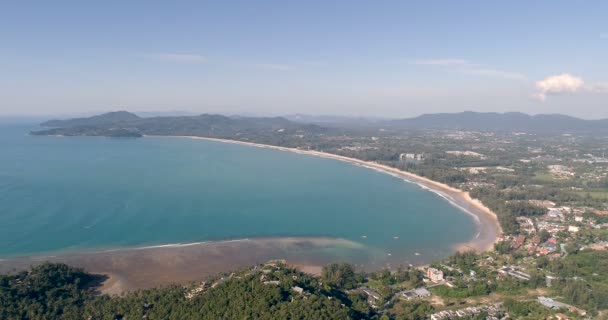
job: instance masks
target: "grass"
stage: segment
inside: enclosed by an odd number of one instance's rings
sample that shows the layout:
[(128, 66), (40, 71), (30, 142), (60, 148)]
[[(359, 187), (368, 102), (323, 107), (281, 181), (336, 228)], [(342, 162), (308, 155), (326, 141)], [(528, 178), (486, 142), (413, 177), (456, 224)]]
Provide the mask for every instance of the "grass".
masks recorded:
[(558, 180), (551, 174), (547, 172), (539, 172), (541, 173), (536, 173), (533, 179), (540, 182), (554, 182)]
[(597, 199), (608, 199), (608, 190), (591, 190), (587, 191), (580, 191), (574, 192), (577, 194), (583, 197), (586, 197), (588, 193), (592, 198)]

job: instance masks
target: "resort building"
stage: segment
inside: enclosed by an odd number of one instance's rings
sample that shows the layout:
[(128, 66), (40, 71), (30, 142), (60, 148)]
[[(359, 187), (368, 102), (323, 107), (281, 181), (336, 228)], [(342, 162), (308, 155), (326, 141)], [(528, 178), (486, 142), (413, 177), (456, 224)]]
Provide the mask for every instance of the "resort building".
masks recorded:
[(427, 276), (431, 281), (436, 282), (440, 282), (444, 280), (444, 276), (442, 271), (434, 268), (428, 268), (427, 272)]
[(408, 153), (402, 153), (399, 155), (399, 159), (401, 162), (417, 164), (423, 161), (424, 161), (424, 155), (422, 154)]

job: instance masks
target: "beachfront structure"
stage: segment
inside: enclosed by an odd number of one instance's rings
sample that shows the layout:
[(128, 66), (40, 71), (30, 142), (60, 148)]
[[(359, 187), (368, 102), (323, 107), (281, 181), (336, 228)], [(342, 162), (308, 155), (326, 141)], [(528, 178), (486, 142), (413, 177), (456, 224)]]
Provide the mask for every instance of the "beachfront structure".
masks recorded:
[(417, 164), (425, 160), (423, 154), (407, 153), (402, 153), (399, 155), (399, 159), (401, 162)]
[(436, 282), (440, 282), (444, 280), (444, 276), (442, 271), (434, 268), (428, 268), (427, 272), (427, 276), (431, 281)]

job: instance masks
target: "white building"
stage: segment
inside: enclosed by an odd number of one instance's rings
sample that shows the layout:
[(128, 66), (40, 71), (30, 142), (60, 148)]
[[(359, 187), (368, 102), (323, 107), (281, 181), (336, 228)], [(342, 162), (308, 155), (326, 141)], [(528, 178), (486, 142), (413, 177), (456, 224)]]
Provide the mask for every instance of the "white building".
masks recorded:
[(427, 272), (427, 276), (431, 281), (436, 282), (440, 282), (444, 280), (444, 276), (442, 271), (434, 268), (428, 268)]

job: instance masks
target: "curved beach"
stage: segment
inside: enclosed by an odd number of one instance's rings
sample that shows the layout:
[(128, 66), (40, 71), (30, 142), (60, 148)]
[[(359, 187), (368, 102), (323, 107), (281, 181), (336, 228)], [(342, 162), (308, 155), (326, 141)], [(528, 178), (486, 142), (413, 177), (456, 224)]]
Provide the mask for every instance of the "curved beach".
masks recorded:
[(452, 204), (473, 217), (476, 224), (477, 233), (470, 241), (454, 245), (456, 250), (473, 250), (481, 252), (491, 250), (502, 232), (497, 216), (494, 212), (477, 199), (473, 199), (469, 193), (442, 183), (408, 172), (374, 162), (370, 162), (357, 159), (324, 152), (291, 148), (235, 140), (211, 138), (192, 136), (150, 136), (157, 138), (180, 138), (195, 139), (243, 145), (297, 153), (300, 154), (309, 155), (337, 160), (361, 166), (404, 179), (409, 182), (417, 184), (421, 187), (437, 194)]
[[(343, 239), (323, 237), (273, 237), (271, 238), (254, 238), (237, 240), (168, 244), (135, 248), (122, 248), (103, 251), (75, 252), (65, 252), (54, 255), (37, 255), (0, 260), (0, 273), (22, 270), (45, 261), (61, 262), (86, 269), (91, 272), (105, 274), (109, 277), (103, 288), (103, 292), (113, 294), (165, 285), (199, 280), (209, 276), (273, 259), (285, 259), (291, 264), (311, 273), (318, 273), (322, 265), (332, 261), (330, 255), (324, 256), (308, 253), (337, 247), (356, 248), (363, 244)], [(163, 136), (158, 138), (173, 138), (196, 139), (244, 145), (259, 148), (264, 148), (326, 158), (345, 162), (394, 176), (415, 184), (424, 189), (433, 192), (472, 217), (476, 227), (476, 234), (471, 234), (472, 239), (465, 243), (445, 245), (453, 250), (473, 250), (482, 251), (491, 249), (501, 231), (495, 214), (476, 200), (471, 198), (468, 193), (428, 179), (384, 165), (317, 151), (303, 150), (230, 140), (196, 137), (173, 137)], [(405, 262), (423, 266), (433, 261), (433, 257), (423, 254)], [(368, 269), (375, 269), (394, 265), (378, 264), (357, 267)]]

